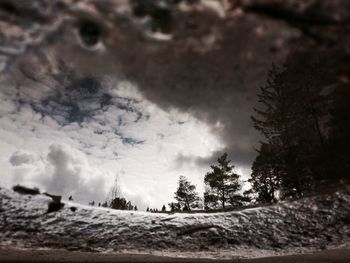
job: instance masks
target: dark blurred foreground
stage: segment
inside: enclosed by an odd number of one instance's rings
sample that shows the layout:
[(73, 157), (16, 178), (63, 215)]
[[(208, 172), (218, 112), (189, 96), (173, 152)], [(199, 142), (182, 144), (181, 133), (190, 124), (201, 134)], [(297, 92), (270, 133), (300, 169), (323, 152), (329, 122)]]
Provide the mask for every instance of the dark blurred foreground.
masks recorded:
[(346, 263), (350, 261), (350, 249), (344, 249), (322, 251), (312, 254), (298, 255), (294, 255), (279, 257), (273, 257), (253, 259), (214, 260), (208, 259), (199, 259), (171, 258), (148, 255), (126, 254), (103, 254), (84, 252), (71, 252), (67, 253), (66, 251), (58, 250), (33, 250), (29, 251), (4, 249), (0, 249), (0, 262), (14, 262), (18, 263), (39, 262), (101, 262), (162, 262), (166, 263), (169, 262), (179, 262), (183, 263), (188, 262), (202, 262), (207, 263), (211, 262), (222, 263), (269, 263), (267, 262), (276, 263), (301, 263), (305, 262), (312, 263)]

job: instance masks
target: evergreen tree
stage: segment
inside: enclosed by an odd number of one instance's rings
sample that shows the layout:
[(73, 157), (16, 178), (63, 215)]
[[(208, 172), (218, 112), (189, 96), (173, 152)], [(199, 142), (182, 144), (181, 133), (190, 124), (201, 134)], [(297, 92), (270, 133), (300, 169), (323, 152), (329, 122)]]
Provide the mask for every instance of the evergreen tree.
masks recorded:
[(200, 200), (199, 199), (197, 192), (195, 191), (196, 187), (189, 182), (186, 178), (185, 176), (180, 176), (178, 183), (178, 188), (175, 194), (174, 198), (177, 200), (180, 207), (185, 207), (189, 210), (195, 206), (196, 201)]
[(183, 211), (190, 211), (191, 209), (186, 205), (185, 205), (182, 210)]
[(283, 167), (280, 167), (281, 162), (278, 158), (279, 154), (275, 150), (273, 144), (262, 144), (260, 149), (259, 154), (256, 158), (252, 166), (252, 172), (251, 177), (248, 181), (251, 185), (252, 189), (257, 195), (256, 201), (260, 203), (271, 203), (277, 201), (277, 193), (280, 188), (281, 180), (283, 176)]
[(170, 208), (171, 213), (172, 212), (179, 211), (181, 208), (179, 204), (179, 203), (172, 202), (168, 204)]
[[(255, 109), (256, 115), (252, 117), (254, 127), (265, 136), (267, 144), (274, 149), (275, 156), (271, 158), (272, 151), (268, 155), (271, 168), (281, 176), (279, 181), (282, 198), (290, 196), (300, 196), (312, 189), (316, 179), (327, 177), (327, 162), (323, 162), (326, 149), (326, 133), (322, 121), (327, 113), (327, 102), (321, 91), (329, 82), (325, 69), (318, 55), (295, 52), (289, 56), (283, 68), (279, 70), (274, 64), (268, 75), (267, 84), (261, 88), (258, 96), (262, 109)], [(254, 170), (254, 177), (262, 176), (262, 170), (266, 170), (265, 161), (267, 152), (262, 150), (263, 156), (256, 160)], [(271, 190), (264, 189), (267, 200), (266, 192)], [(259, 192), (263, 195), (263, 189)], [(263, 183), (262, 188), (267, 186)]]
[(329, 156), (333, 170), (332, 176), (333, 180), (346, 179), (349, 183), (350, 165), (350, 87), (349, 82), (338, 86), (335, 90), (332, 95), (332, 101), (330, 115), (330, 119), (328, 124), (330, 129), (329, 134), (329, 141), (330, 147)]
[(227, 159), (228, 155), (225, 153), (220, 157), (218, 159), (218, 165), (211, 165), (212, 171), (207, 173), (205, 176), (206, 192), (205, 190), (204, 197), (205, 206), (208, 210), (208, 208), (216, 207), (220, 204), (223, 209), (225, 206), (228, 202), (234, 204), (235, 202), (233, 198), (241, 188), (239, 181), (239, 175), (233, 172), (234, 166), (229, 164), (231, 161)]
[(124, 210), (129, 210), (129, 208), (127, 202), (125, 198), (118, 197), (114, 198), (114, 199), (110, 201), (109, 207), (113, 209)]
[(163, 212), (166, 212), (166, 208), (164, 204), (161, 211)]
[(149, 212), (150, 212), (150, 210), (148, 206), (146, 211)]
[(126, 204), (126, 210), (134, 210), (134, 208), (130, 201), (129, 200)]
[(112, 186), (109, 194), (107, 198), (107, 200), (103, 205), (103, 206), (113, 208), (111, 209), (126, 210), (134, 210), (134, 206), (132, 205), (131, 201), (127, 201), (125, 198), (120, 196), (120, 192), (118, 180), (118, 176), (116, 176), (114, 185)]

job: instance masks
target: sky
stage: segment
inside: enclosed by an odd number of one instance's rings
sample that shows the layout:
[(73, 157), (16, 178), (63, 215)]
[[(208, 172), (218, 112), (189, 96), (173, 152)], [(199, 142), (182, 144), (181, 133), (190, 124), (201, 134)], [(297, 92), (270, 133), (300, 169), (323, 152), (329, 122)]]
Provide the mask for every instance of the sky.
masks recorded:
[[(38, 187), (43, 191), (61, 195), (65, 198), (72, 195), (75, 200), (82, 203), (105, 201), (117, 177), (121, 194), (141, 209), (152, 207), (160, 209), (162, 205), (172, 202), (180, 174), (184, 175), (196, 186), (199, 193), (203, 193), (205, 175), (221, 154), (228, 153), (236, 172), (242, 175), (242, 180), (247, 180), (260, 138), (250, 119), (256, 105), (258, 88), (263, 84), (272, 62), (282, 60), (287, 50), (281, 48), (290, 38), (299, 35), (293, 30), (287, 30), (278, 23), (262, 23), (257, 16), (242, 17), (233, 23), (226, 23), (223, 17), (212, 12), (194, 16), (187, 10), (179, 14), (169, 42), (141, 39), (138, 29), (125, 24), (112, 25), (110, 32), (102, 35), (100, 40), (93, 48), (84, 46), (77, 30), (78, 22), (71, 19), (56, 28), (42, 44), (28, 49), (23, 55), (17, 57), (0, 77), (0, 186), (11, 187), (17, 183)], [(12, 36), (22, 28), (16, 27), (5, 32)], [(38, 25), (33, 23), (31, 31), (38, 33)], [(103, 24), (105, 19), (93, 18)], [(184, 14), (190, 17), (182, 20)], [(194, 26), (187, 26), (189, 20)], [(51, 30), (51, 26), (42, 28)], [(37, 36), (28, 34), (28, 38)]]
[[(28, 83), (16, 88), (7, 83), (8, 88), (1, 93), (0, 143), (2, 176), (1, 184), (10, 187), (18, 183), (37, 187), (50, 193), (61, 194), (66, 198), (71, 194), (77, 201), (85, 203), (92, 201), (103, 203), (117, 176), (121, 194), (144, 210), (147, 206), (158, 207), (171, 201), (176, 188), (179, 175), (184, 175), (196, 185), (199, 191), (203, 191), (203, 178), (208, 168), (194, 163), (181, 161), (182, 156), (207, 158), (214, 152), (224, 148), (223, 143), (210, 127), (189, 114), (182, 113), (175, 109), (167, 112), (142, 97), (135, 86), (128, 82), (119, 82), (111, 79), (95, 81), (91, 78), (86, 78), (85, 81), (77, 81), (71, 90), (60, 92), (63, 88), (60, 83), (52, 84), (47, 92), (42, 92), (43, 88), (33, 83)], [(95, 85), (98, 90), (87, 91)], [(104, 102), (107, 96), (109, 102)], [(77, 116), (77, 110), (81, 116)]]

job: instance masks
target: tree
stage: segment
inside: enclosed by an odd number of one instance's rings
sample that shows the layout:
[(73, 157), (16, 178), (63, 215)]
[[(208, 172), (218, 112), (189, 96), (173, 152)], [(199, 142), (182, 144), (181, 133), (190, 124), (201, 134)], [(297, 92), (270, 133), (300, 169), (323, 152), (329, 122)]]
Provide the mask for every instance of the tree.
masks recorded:
[(114, 185), (112, 186), (108, 197), (106, 202), (106, 206), (113, 209), (124, 210), (134, 210), (134, 206), (132, 205), (131, 201), (127, 201), (125, 198), (120, 196), (120, 193), (118, 181), (118, 176), (116, 176)]
[(138, 211), (138, 209), (136, 205), (134, 207), (134, 211)]
[(252, 172), (251, 177), (248, 181), (251, 185), (252, 189), (257, 195), (256, 201), (260, 203), (271, 203), (277, 201), (277, 193), (280, 187), (281, 183), (281, 179), (283, 176), (283, 167), (280, 167), (281, 162), (278, 158), (278, 154), (275, 150), (273, 144), (262, 144), (260, 149), (259, 154), (256, 158), (252, 166)]
[(180, 176), (178, 183), (178, 188), (175, 194), (174, 198), (177, 200), (180, 207), (185, 208), (189, 210), (195, 206), (196, 201), (200, 200), (199, 199), (198, 194), (195, 190), (197, 188), (187, 180), (185, 176)]
[(108, 205), (109, 207), (111, 203), (114, 199), (119, 198), (120, 194), (119, 183), (119, 179), (117, 174), (115, 177), (115, 179), (114, 183), (110, 189), (110, 192), (109, 192), (107, 200)]
[(330, 119), (328, 123), (329, 127), (329, 141), (330, 147), (329, 156), (333, 170), (332, 177), (335, 180), (344, 179), (349, 181), (350, 167), (350, 138), (349, 140), (350, 132), (350, 92), (349, 83), (339, 85), (337, 89), (335, 89), (332, 95), (332, 101), (330, 115)]
[(146, 211), (149, 212), (150, 212), (150, 210), (148, 206)]
[(161, 211), (163, 212), (166, 212), (166, 208), (164, 204)]
[(227, 159), (228, 155), (225, 153), (217, 159), (218, 165), (211, 165), (212, 171), (207, 173), (205, 176), (205, 180), (206, 189), (204, 195), (205, 208), (217, 207), (220, 202), (221, 207), (224, 208), (227, 202), (234, 203), (233, 198), (241, 188), (239, 180), (239, 175), (233, 172), (234, 166), (229, 164), (231, 161)]
[(181, 209), (181, 205), (180, 207), (179, 203), (171, 202), (172, 203), (168, 203), (169, 208), (170, 206), (170, 210), (171, 212), (180, 211)]
[(110, 201), (109, 207), (113, 209), (124, 210), (129, 210), (128, 207), (129, 209), (127, 202), (125, 198), (117, 197), (114, 198), (114, 199)]
[(132, 205), (131, 201), (128, 201), (126, 204), (126, 210), (130, 210), (130, 211), (134, 210), (134, 206)]
[[(329, 170), (324, 157), (326, 150), (326, 130), (322, 124), (327, 114), (327, 98), (322, 95), (322, 89), (331, 83), (324, 61), (317, 53), (307, 52), (295, 52), (290, 54), (282, 68), (273, 65), (269, 73), (266, 85), (260, 88), (259, 101), (262, 109), (255, 109), (256, 116), (252, 116), (254, 127), (264, 135), (266, 144), (273, 150), (268, 153), (265, 149), (258, 154), (253, 171), (255, 179), (268, 179), (266, 169), (273, 169), (280, 177), (279, 185), (282, 198), (297, 196), (301, 196), (305, 193), (311, 191), (316, 180), (327, 177)], [(273, 200), (271, 193), (267, 194), (272, 188), (262, 190), (266, 185), (261, 183), (260, 196), (265, 195), (264, 200), (268, 199)], [(265, 164), (266, 160), (270, 164)]]

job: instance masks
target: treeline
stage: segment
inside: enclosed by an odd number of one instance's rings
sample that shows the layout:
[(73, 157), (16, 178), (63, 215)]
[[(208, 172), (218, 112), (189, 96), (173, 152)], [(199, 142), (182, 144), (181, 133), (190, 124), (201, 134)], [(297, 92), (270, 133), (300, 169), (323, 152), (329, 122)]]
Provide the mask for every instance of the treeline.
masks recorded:
[(114, 185), (112, 187), (106, 201), (102, 204), (102, 207), (106, 207), (108, 208), (122, 210), (137, 211), (138, 209), (137, 205), (133, 205), (131, 201), (129, 201), (124, 197), (122, 197), (120, 192), (118, 181), (118, 177), (116, 176)]
[(339, 49), (338, 50), (298, 50), (291, 53), (282, 66), (272, 65), (265, 85), (261, 87), (258, 96), (259, 106), (255, 110), (255, 115), (251, 117), (255, 128), (262, 134), (263, 138), (257, 151), (257, 156), (252, 166), (252, 171), (249, 181), (251, 189), (241, 192), (242, 183), (239, 179), (239, 175), (235, 174), (226, 153), (218, 159), (218, 164), (211, 166), (212, 171), (206, 174), (204, 180), (206, 188), (202, 200), (197, 194), (194, 186), (185, 177), (180, 176), (179, 185), (174, 197), (178, 202), (168, 204), (172, 211), (188, 211), (195, 208), (202, 209), (199, 205), (203, 199), (204, 209), (225, 209), (226, 206), (235, 208), (253, 204), (266, 204), (276, 202), (280, 200), (297, 198), (307, 195), (316, 194), (333, 185), (339, 186), (343, 183), (349, 183), (350, 175), (350, 53)]
[(243, 181), (240, 180), (240, 175), (234, 172), (234, 167), (228, 157), (227, 153), (225, 153), (219, 157), (216, 164), (211, 166), (211, 171), (206, 174), (204, 178), (205, 190), (203, 197), (201, 198), (197, 192), (195, 186), (184, 176), (180, 176), (177, 189), (173, 196), (176, 201), (168, 204), (171, 212), (180, 211), (190, 211), (194, 209), (200, 210), (223, 209), (231, 207), (232, 208), (242, 207), (249, 204), (251, 201), (250, 197), (245, 194), (240, 192), (242, 188)]
[(332, 51), (296, 51), (291, 54), (282, 67), (272, 66), (269, 73), (266, 85), (260, 88), (259, 99), (260, 107), (255, 110), (256, 114), (252, 118), (255, 127), (264, 137), (264, 141), (260, 145), (257, 156), (252, 166), (252, 172), (250, 182), (252, 186), (250, 193), (257, 194), (257, 202), (274, 202), (279, 199), (294, 198), (300, 197), (306, 194), (316, 193), (322, 188), (331, 184), (339, 184), (339, 182), (349, 181), (350, 173), (350, 70), (349, 55), (339, 50)]
[[(275, 203), (280, 200), (298, 198), (307, 195), (316, 194), (333, 185), (339, 186), (343, 183), (349, 183), (350, 177), (350, 51), (338, 49), (328, 50), (296, 50), (289, 55), (282, 66), (272, 65), (265, 85), (261, 87), (258, 96), (259, 104), (251, 118), (255, 128), (260, 132), (263, 138), (257, 150), (257, 156), (252, 165), (252, 172), (248, 181), (241, 180), (239, 175), (234, 172), (234, 168), (226, 153), (219, 157), (216, 164), (210, 166), (211, 170), (204, 177), (205, 190), (203, 196), (199, 196), (194, 185), (184, 176), (180, 176), (174, 196), (175, 201), (168, 204), (170, 211), (212, 210), (238, 208), (250, 205)], [(128, 206), (115, 205), (117, 201), (107, 203), (108, 207), (123, 209)], [(147, 208), (148, 212), (163, 212), (167, 211), (165, 204), (161, 209)], [(247, 181), (251, 188), (243, 192), (242, 187)]]

